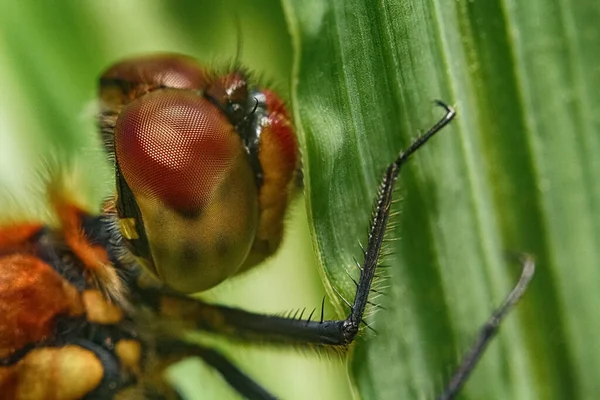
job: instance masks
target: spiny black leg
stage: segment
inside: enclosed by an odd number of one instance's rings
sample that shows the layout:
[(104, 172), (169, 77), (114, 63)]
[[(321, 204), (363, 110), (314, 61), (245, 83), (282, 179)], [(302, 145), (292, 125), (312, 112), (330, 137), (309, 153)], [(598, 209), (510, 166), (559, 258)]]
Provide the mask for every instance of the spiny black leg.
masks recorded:
[(354, 302), (351, 308), (351, 313), (343, 323), (344, 343), (350, 343), (356, 335), (364, 314), (374, 275), (377, 267), (389, 217), (395, 183), (402, 166), (408, 159), (412, 155), (437, 133), (453, 120), (456, 114), (453, 108), (438, 99), (435, 103), (447, 112), (428, 132), (414, 141), (407, 150), (401, 152), (396, 160), (386, 169), (380, 185), (373, 218), (369, 232), (367, 245)]
[(228, 335), (234, 338), (262, 342), (291, 342), (309, 344), (345, 346), (352, 342), (358, 332), (368, 300), (372, 282), (378, 262), (389, 216), (395, 182), (402, 166), (406, 160), (454, 118), (455, 112), (451, 107), (440, 101), (435, 102), (445, 110), (445, 115), (425, 134), (416, 139), (407, 150), (400, 153), (395, 161), (388, 166), (382, 178), (379, 188), (360, 275), (354, 300), (350, 306), (351, 312), (345, 320), (308, 321), (282, 317), (255, 314), (239, 309), (209, 304), (174, 294), (161, 294), (179, 301), (182, 306), (180, 318), (186, 321), (196, 321), (196, 328)]
[(521, 255), (522, 272), (520, 278), (516, 285), (506, 298), (502, 304), (485, 323), (481, 328), (476, 339), (467, 352), (463, 357), (459, 366), (455, 371), (450, 381), (444, 390), (443, 394), (439, 396), (439, 400), (449, 400), (454, 398), (468, 378), (476, 365), (481, 358), (487, 347), (496, 334), (503, 320), (524, 294), (534, 275), (535, 269), (535, 264), (533, 258), (527, 255)]
[(187, 357), (193, 356), (197, 356), (220, 373), (227, 383), (242, 396), (251, 400), (276, 400), (276, 397), (271, 394), (251, 378), (244, 373), (223, 355), (214, 349), (188, 343), (175, 339), (173, 340), (162, 340), (158, 342), (156, 348), (157, 354), (169, 358), (175, 358), (179, 355)]

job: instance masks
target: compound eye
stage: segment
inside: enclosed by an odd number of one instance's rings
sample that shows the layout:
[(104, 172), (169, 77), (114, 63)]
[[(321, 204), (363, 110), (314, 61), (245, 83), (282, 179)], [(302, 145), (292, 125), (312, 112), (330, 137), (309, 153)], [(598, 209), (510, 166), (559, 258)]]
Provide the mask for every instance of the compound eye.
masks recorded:
[(133, 103), (120, 115), (116, 130), (116, 154), (120, 169), (134, 193), (159, 201), (182, 214), (192, 215), (198, 212), (210, 202), (214, 189), (227, 173), (237, 153), (235, 135), (231, 126), (213, 105), (201, 97), (191, 92), (172, 90), (163, 90), (144, 96), (142, 100)]
[(146, 94), (123, 108), (119, 116), (115, 128), (115, 152), (120, 171), (132, 192), (139, 207), (153, 260), (150, 260), (160, 278), (175, 288), (186, 292), (199, 291), (213, 286), (237, 271), (247, 255), (254, 238), (257, 221), (257, 192), (251, 168), (241, 140), (228, 120), (217, 107), (197, 93), (189, 90), (165, 89)]

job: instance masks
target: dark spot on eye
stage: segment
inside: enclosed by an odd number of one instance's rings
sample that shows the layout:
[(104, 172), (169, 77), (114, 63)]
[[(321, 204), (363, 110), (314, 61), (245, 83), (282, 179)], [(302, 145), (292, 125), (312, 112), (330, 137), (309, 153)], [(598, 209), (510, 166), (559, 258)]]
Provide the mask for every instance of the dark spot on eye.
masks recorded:
[(223, 258), (226, 256), (230, 249), (230, 244), (228, 240), (223, 238), (219, 238), (216, 243), (215, 247), (216, 253), (218, 257)]
[(202, 213), (202, 209), (200, 208), (196, 208), (192, 209), (192, 208), (187, 209), (179, 208), (180, 209), (175, 209), (175, 212), (179, 215), (185, 219), (192, 220), (198, 219), (199, 217)]
[(201, 253), (197, 247), (197, 245), (192, 243), (187, 243), (182, 246), (181, 251), (181, 258), (182, 262), (189, 263), (194, 265), (198, 264), (201, 258)]

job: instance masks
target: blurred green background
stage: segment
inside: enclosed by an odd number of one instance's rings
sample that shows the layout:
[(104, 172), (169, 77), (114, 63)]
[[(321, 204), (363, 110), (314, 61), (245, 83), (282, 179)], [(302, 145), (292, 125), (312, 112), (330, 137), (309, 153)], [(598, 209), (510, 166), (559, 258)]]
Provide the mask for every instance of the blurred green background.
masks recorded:
[[(352, 352), (351, 370), (357, 393), (370, 399), (431, 398), (440, 391), (479, 326), (509, 291), (520, 269), (505, 262), (504, 251), (529, 251), (537, 257), (538, 271), (530, 291), (502, 329), (462, 393), (462, 399), (590, 399), (600, 394), (599, 308), (600, 160), (600, 4), (595, 0), (377, 1), (333, 0), (225, 2), (136, 0), (0, 1), (0, 200), (5, 218), (36, 213), (45, 204), (34, 185), (49, 158), (81, 170), (83, 191), (96, 201), (110, 191), (110, 173), (99, 148), (93, 121), (96, 78), (102, 69), (124, 56), (153, 51), (179, 51), (212, 65), (226, 65), (236, 57), (238, 20), (242, 41), (241, 61), (291, 102), (303, 150), (306, 196), (295, 204), (283, 253), (263, 267), (212, 292), (208, 297), (254, 310), (277, 312), (319, 306), (324, 290), (316, 271), (327, 278), (325, 288), (336, 307), (326, 311), (329, 317), (346, 311), (329, 286), (329, 282), (351, 300), (355, 286), (345, 273), (356, 274), (353, 257), (360, 259), (359, 240), (365, 242), (372, 200), (382, 168), (421, 131), (429, 127), (440, 115), (430, 102), (439, 97), (458, 107), (458, 120), (410, 161), (399, 180), (400, 213), (391, 236), (403, 239), (393, 243), (384, 285), (387, 295), (376, 300), (388, 309), (368, 318), (379, 334), (365, 332)], [(311, 355), (306, 352), (218, 343), (219, 347), (260, 382), (284, 399), (351, 397), (344, 364), (335, 358)], [(218, 377), (197, 363), (188, 363), (171, 373), (193, 398), (226, 398), (234, 395)]]

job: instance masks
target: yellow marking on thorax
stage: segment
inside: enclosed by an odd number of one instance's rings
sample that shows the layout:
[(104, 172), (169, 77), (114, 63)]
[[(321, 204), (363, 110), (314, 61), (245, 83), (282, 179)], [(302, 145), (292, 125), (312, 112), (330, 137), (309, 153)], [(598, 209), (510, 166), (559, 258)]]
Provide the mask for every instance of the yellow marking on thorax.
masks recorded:
[(99, 385), (104, 374), (104, 369), (97, 355), (91, 351), (75, 345), (67, 345), (59, 348), (43, 347), (35, 348), (15, 364), (5, 367), (0, 367), (0, 385), (3, 389), (2, 398), (9, 398), (17, 400), (36, 399), (49, 399), (74, 400), (82, 398)]
[(82, 297), (85, 308), (88, 321), (103, 324), (115, 324), (121, 321), (123, 317), (123, 311), (118, 307), (107, 300), (99, 290), (86, 290), (82, 293)]
[(141, 344), (137, 340), (129, 339), (121, 339), (115, 346), (115, 351), (117, 355), (123, 366), (133, 373), (137, 376), (141, 376), (141, 367), (142, 351)]

